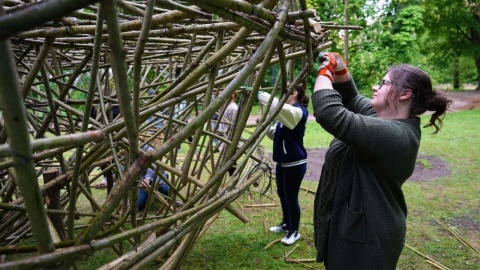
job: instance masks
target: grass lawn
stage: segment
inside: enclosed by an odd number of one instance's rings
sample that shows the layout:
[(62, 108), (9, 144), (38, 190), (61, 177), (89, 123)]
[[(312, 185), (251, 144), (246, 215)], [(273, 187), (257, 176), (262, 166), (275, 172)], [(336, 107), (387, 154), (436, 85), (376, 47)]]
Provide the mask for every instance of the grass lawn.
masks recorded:
[[(451, 170), (451, 175), (442, 178), (423, 181), (407, 181), (403, 187), (408, 206), (407, 231), (406, 245), (415, 249), (418, 253), (406, 247), (400, 258), (397, 269), (435, 269), (423, 256), (452, 269), (480, 269), (480, 255), (464, 245), (452, 232), (456, 233), (462, 237), (476, 250), (480, 250), (480, 150), (480, 110), (467, 111), (451, 113), (446, 116), (442, 133), (431, 135), (432, 129), (423, 129), (420, 153), (425, 155), (434, 156), (446, 162)], [(285, 254), (291, 259), (314, 259), (316, 252), (313, 242), (313, 205), (314, 195), (306, 190), (316, 191), (317, 181), (304, 181), (302, 186), (305, 190), (301, 193), (302, 218), (300, 226), (301, 240), (288, 248), (278, 243), (265, 250), (266, 245), (282, 237), (268, 232), (268, 227), (280, 222), (281, 214), (278, 199), (273, 189), (266, 197), (252, 202), (246, 194), (232, 205), (239, 209), (243, 209), (243, 213), (250, 218), (250, 223), (244, 224), (224, 210), (217, 220), (189, 253), (181, 269), (323, 269), (323, 264), (308, 261), (302, 264), (285, 262)], [(314, 122), (309, 122), (306, 138), (306, 145), (309, 149), (327, 147), (331, 137)], [(246, 207), (254, 203), (259, 204), (267, 204), (276, 203), (275, 207)], [(421, 123), (426, 123), (429, 116), (424, 116)], [(271, 140), (262, 143), (268, 148)]]

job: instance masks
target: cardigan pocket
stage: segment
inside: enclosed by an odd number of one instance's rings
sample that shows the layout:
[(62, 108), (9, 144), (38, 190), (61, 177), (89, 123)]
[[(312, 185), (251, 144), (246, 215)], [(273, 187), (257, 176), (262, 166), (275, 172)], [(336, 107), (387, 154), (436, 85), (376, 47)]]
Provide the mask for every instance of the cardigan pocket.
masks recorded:
[(344, 212), (342, 216), (340, 221), (339, 232), (342, 237), (346, 240), (363, 243), (365, 242), (365, 219), (363, 211), (363, 206), (360, 206), (360, 211), (358, 212), (351, 209), (347, 204)]

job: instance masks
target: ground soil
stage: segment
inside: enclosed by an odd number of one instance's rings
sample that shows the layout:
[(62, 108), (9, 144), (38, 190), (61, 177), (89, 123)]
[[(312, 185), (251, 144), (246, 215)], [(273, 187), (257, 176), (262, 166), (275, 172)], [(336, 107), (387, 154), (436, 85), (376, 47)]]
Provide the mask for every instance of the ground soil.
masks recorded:
[(469, 90), (471, 91), (453, 92), (447, 91), (446, 93), (449, 98), (453, 101), (453, 106), (449, 109), (453, 111), (471, 110), (473, 109), (480, 108), (480, 90)]

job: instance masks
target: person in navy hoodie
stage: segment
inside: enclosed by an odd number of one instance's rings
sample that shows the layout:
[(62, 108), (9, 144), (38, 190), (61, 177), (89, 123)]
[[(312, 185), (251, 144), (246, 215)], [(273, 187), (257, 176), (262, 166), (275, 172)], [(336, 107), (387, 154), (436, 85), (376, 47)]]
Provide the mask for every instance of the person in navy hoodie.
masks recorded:
[[(162, 176), (156, 174), (154, 168), (149, 167), (144, 173), (141, 179), (146, 184), (152, 186), (155, 182), (159, 182), (157, 189), (159, 192), (165, 196), (169, 196), (170, 187), (162, 178)], [(137, 207), (139, 211), (143, 211), (146, 205), (149, 193), (149, 192), (140, 187), (139, 185), (137, 193), (138, 194)], [(154, 150), (154, 147), (146, 143), (141, 149), (146, 152)], [(163, 177), (168, 180), (168, 174), (165, 172), (163, 172)], [(157, 172), (159, 174), (162, 172)]]
[[(293, 91), (282, 108), (280, 112), (276, 117), (277, 122), (275, 126), (272, 126), (267, 134), (269, 138), (273, 139), (273, 159), (276, 163), (276, 175), (277, 193), (280, 199), (282, 212), (282, 221), (276, 226), (269, 228), (272, 233), (286, 233), (281, 242), (285, 245), (290, 245), (296, 242), (300, 238), (299, 227), (301, 213), (298, 198), (300, 187), (307, 168), (307, 152), (303, 144), (303, 139), (305, 132), (308, 115), (307, 106), (309, 102), (309, 96), (305, 94), (305, 91), (302, 85), (296, 85)], [(266, 106), (270, 98), (270, 94), (260, 91), (258, 97), (260, 104)], [(278, 104), (278, 99), (274, 98), (269, 111), (272, 111)]]

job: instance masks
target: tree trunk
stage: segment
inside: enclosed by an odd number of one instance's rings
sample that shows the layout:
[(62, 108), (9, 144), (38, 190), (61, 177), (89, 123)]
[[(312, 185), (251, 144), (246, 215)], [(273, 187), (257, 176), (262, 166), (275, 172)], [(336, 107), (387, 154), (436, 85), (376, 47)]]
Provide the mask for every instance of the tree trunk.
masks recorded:
[(453, 61), (453, 89), (459, 89), (460, 85), (459, 74), (459, 67), (458, 58), (455, 57)]
[(476, 86), (475, 90), (480, 90), (480, 57), (476, 57), (475, 60), (475, 62), (477, 70), (477, 88)]
[[(349, 59), (349, 30), (347, 29), (345, 29), (344, 44), (344, 58), (347, 62)], [(344, 17), (345, 15), (345, 25), (348, 26), (349, 24), (349, 14), (348, 12), (349, 0), (345, 0)]]
[[(480, 90), (480, 51), (477, 50), (476, 54), (475, 55), (475, 61), (477, 72), (477, 87), (474, 89), (476, 90)], [(479, 46), (480, 48), (480, 34), (476, 29), (472, 29), (471, 31), (472, 41), (473, 43), (478, 45), (477, 49)], [(480, 17), (478, 12), (474, 12), (473, 16), (474, 16), (475, 21), (478, 23), (480, 23)]]

